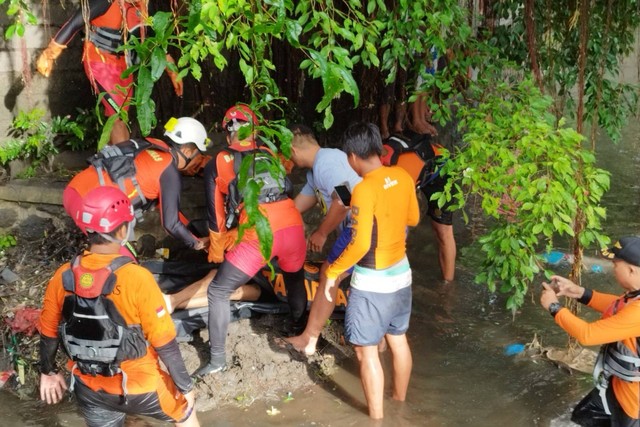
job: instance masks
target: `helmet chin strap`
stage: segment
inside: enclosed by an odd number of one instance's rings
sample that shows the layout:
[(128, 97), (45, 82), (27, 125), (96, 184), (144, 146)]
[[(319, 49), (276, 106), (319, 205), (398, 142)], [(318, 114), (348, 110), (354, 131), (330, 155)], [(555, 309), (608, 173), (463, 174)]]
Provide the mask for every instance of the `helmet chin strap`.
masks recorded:
[(97, 233), (101, 236), (110, 242), (117, 243), (121, 246), (126, 246), (129, 240), (133, 238), (133, 231), (136, 221), (135, 218), (127, 224), (127, 231), (124, 239), (120, 240), (108, 234), (104, 233)]
[[(179, 144), (171, 143), (172, 152), (174, 152), (185, 161), (185, 166), (184, 164), (183, 169), (187, 167), (195, 157), (199, 154), (199, 150), (196, 150), (194, 154), (192, 156), (188, 157), (184, 154)], [(178, 159), (176, 157), (176, 164)]]

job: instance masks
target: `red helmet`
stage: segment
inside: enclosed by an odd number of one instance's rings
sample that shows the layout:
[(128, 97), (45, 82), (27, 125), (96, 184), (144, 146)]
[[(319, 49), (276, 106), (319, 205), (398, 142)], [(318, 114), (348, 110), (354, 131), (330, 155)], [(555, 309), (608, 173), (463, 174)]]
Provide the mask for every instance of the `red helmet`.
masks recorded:
[(226, 111), (222, 123), (223, 128), (228, 131), (237, 131), (237, 129), (245, 123), (249, 123), (253, 126), (258, 126), (258, 118), (254, 111), (246, 104), (240, 103), (234, 106), (233, 106)]
[(63, 196), (63, 206), (68, 215), (72, 218), (75, 222), (78, 211), (82, 202), (82, 198), (76, 189), (68, 186), (64, 189)]
[(72, 217), (78, 227), (86, 234), (89, 232), (108, 233), (115, 230), (124, 223), (134, 220), (133, 208), (129, 199), (121, 190), (115, 187), (107, 186), (101, 186), (93, 189), (86, 194), (84, 198), (72, 206), (76, 206), (75, 212)]

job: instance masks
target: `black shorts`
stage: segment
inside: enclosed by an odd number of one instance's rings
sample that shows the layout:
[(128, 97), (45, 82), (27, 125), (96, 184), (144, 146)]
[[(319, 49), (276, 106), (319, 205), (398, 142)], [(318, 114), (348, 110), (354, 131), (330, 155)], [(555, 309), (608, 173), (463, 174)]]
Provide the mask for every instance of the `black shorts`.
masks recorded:
[(452, 225), (453, 221), (453, 213), (448, 209), (454, 201), (447, 202), (441, 209), (438, 205), (438, 201), (430, 199), (433, 194), (443, 191), (447, 179), (439, 176), (432, 181), (422, 186), (421, 189), (426, 198), (428, 206), (427, 215), (435, 222), (445, 225)]
[(388, 84), (384, 84), (388, 74), (381, 75), (383, 88), (380, 92), (380, 104), (389, 104), (406, 101), (406, 95), (407, 73), (403, 68), (399, 67), (397, 69), (395, 81)]
[[(89, 427), (117, 427), (124, 426), (126, 414), (148, 416), (160, 420), (174, 423), (186, 420), (191, 413), (185, 413), (180, 409), (173, 405), (171, 409), (163, 408), (161, 404), (161, 398), (157, 391), (141, 394), (129, 394), (126, 398), (126, 404), (122, 396), (99, 391), (92, 390), (76, 377), (74, 391), (80, 412)], [(184, 416), (179, 419), (175, 419), (167, 413), (172, 409)], [(173, 396), (164, 396), (165, 400), (172, 400)]]
[(611, 415), (606, 414), (598, 389), (596, 387), (577, 404), (572, 413), (571, 421), (581, 426), (586, 427), (640, 427), (640, 419), (630, 418), (621, 407), (616, 398), (613, 392), (613, 387), (609, 386), (606, 392), (606, 399)]

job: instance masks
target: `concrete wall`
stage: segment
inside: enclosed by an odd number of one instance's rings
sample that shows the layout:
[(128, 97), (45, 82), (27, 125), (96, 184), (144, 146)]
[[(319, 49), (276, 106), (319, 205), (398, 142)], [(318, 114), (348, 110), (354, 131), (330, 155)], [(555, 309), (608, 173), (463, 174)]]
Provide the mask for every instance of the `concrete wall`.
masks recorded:
[[(75, 116), (77, 107), (85, 108), (95, 105), (95, 99), (83, 70), (81, 61), (82, 47), (82, 34), (78, 34), (56, 62), (50, 77), (46, 79), (35, 70), (35, 63), (39, 55), (62, 25), (74, 12), (78, 3), (67, 0), (44, 1), (32, 3), (32, 9), (37, 15), (40, 25), (27, 27), (23, 38), (15, 36), (10, 40), (0, 39), (0, 95), (3, 101), (0, 107), (0, 145), (8, 137), (7, 132), (13, 119), (20, 110), (28, 111), (34, 108), (41, 108), (54, 116), (71, 114)], [(10, 23), (6, 14), (6, 4), (0, 7), (0, 30), (3, 34)], [(47, 8), (43, 17), (43, 4)], [(42, 22), (48, 22), (49, 26), (44, 26)]]
[[(29, 180), (14, 180), (7, 184), (0, 186), (0, 235), (9, 234), (23, 238), (25, 234), (35, 234), (34, 238), (42, 238), (39, 227), (34, 225), (50, 220), (57, 229), (70, 221), (62, 206), (62, 193), (66, 184), (66, 180), (36, 179)], [(206, 219), (206, 213), (202, 180), (198, 178), (184, 178), (181, 202), (181, 211), (191, 220)], [(161, 224), (159, 210), (153, 209), (145, 213), (143, 222), (136, 224), (136, 237), (146, 234), (151, 234), (159, 240), (164, 239), (167, 235)]]

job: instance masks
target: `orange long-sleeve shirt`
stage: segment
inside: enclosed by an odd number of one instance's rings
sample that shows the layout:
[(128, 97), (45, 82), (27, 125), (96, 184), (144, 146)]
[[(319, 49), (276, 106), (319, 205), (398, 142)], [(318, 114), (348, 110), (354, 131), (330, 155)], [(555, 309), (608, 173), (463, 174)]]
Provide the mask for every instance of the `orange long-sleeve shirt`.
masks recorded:
[[(198, 238), (193, 235), (186, 226), (189, 222), (180, 211), (182, 182), (180, 173), (170, 152), (160, 150), (148, 149), (137, 154), (134, 161), (136, 172), (135, 177), (146, 201), (157, 201), (161, 222), (166, 231), (175, 238), (182, 241), (191, 248), (195, 247), (199, 242)], [(89, 166), (71, 179), (67, 186), (76, 190), (81, 197), (96, 187), (100, 186), (98, 172), (94, 166)], [(124, 179), (124, 191), (132, 201), (136, 199), (138, 192), (131, 179)], [(110, 178), (107, 172), (102, 170), (102, 178), (107, 186), (119, 187)], [(149, 138), (154, 144), (167, 147), (165, 143), (157, 139)]]
[(406, 240), (407, 226), (414, 226), (418, 224), (420, 217), (414, 181), (404, 169), (396, 166), (382, 166), (363, 176), (363, 180), (353, 189), (351, 202), (352, 224), (352, 239), (341, 255), (328, 268), (326, 277), (335, 278), (355, 264), (372, 269), (385, 269), (403, 259), (406, 252)]
[[(207, 164), (204, 174), (209, 224), (209, 228), (214, 231), (222, 231), (226, 230), (225, 222), (226, 218), (225, 208), (226, 204), (226, 198), (230, 195), (229, 186), (236, 177), (234, 156), (226, 149), (217, 154), (216, 158), (211, 163)], [(263, 215), (268, 219), (270, 227), (273, 232), (289, 227), (303, 224), (303, 220), (292, 199), (287, 198), (277, 202), (259, 204)], [(231, 149), (241, 152), (256, 149), (255, 143), (245, 140), (230, 145)], [(256, 228), (249, 228), (243, 235), (242, 241), (258, 240)], [(246, 210), (242, 208), (238, 224), (246, 223), (249, 219)], [(272, 153), (268, 149), (262, 148), (266, 153)]]
[[(127, 386), (129, 394), (140, 394), (156, 390), (161, 379), (161, 371), (158, 361), (158, 357), (153, 347), (162, 347), (176, 337), (174, 325), (170, 315), (167, 311), (160, 289), (149, 271), (135, 264), (127, 264), (116, 271), (117, 282), (113, 292), (106, 297), (112, 300), (128, 325), (140, 325), (144, 335), (149, 344), (147, 354), (141, 358), (122, 362), (121, 368), (127, 375)], [(70, 267), (68, 262), (57, 270), (48, 285), (45, 293), (43, 309), (40, 320), (41, 334), (53, 338), (58, 336), (58, 326), (62, 319), (62, 310), (65, 296), (70, 294), (63, 289), (62, 273)], [(122, 374), (111, 377), (83, 375), (76, 369), (73, 373), (81, 378), (83, 383), (94, 390), (103, 390), (109, 394), (122, 394)], [(119, 254), (96, 254), (86, 252), (82, 258), (81, 265), (89, 269), (99, 269), (108, 265)], [(73, 363), (69, 361), (68, 368), (72, 367)]]
[[(640, 337), (640, 300), (630, 300), (624, 307), (615, 314), (598, 320), (594, 322), (587, 322), (574, 315), (567, 309), (562, 309), (555, 315), (555, 322), (583, 345), (591, 346), (617, 342), (621, 342), (633, 352), (637, 352), (637, 337)], [(640, 418), (640, 383), (634, 382), (628, 382), (614, 376), (611, 380), (615, 396), (623, 409), (628, 416), (635, 419)], [(593, 291), (592, 297), (588, 306), (597, 311), (603, 313), (615, 302), (622, 297)]]

